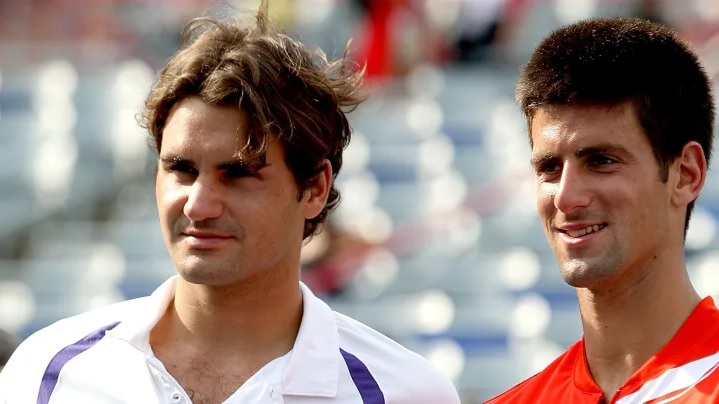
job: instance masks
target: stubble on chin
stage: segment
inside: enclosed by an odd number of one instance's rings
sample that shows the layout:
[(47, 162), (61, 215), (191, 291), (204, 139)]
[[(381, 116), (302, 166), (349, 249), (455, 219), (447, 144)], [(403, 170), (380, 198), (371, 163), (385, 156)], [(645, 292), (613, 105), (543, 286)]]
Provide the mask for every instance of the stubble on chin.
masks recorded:
[(569, 259), (559, 263), (561, 275), (566, 283), (576, 288), (602, 289), (613, 282), (620, 273), (620, 263), (616, 256), (611, 256), (598, 257), (583, 259)]
[(605, 275), (603, 270), (595, 266), (584, 260), (578, 259), (570, 259), (560, 263), (560, 267), (561, 275), (564, 281), (569, 285), (576, 288), (588, 288), (600, 281)]

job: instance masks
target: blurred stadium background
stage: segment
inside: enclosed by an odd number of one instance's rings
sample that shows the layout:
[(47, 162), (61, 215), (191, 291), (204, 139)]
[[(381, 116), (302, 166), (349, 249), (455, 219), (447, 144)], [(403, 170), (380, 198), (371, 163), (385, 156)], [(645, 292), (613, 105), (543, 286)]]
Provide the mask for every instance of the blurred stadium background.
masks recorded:
[[(367, 61), (374, 97), (350, 116), (356, 131), (338, 182), (345, 198), (323, 234), (306, 246), (302, 267), (304, 280), (337, 310), (369, 324), (435, 362), (455, 381), (465, 403), (481, 402), (542, 368), (582, 334), (573, 290), (562, 283), (536, 214), (524, 119), (512, 99), (517, 71), (541, 38), (560, 24), (591, 16), (644, 16), (673, 26), (696, 48), (713, 79), (719, 78), (719, 1), (707, 0), (271, 0), (272, 18), (293, 36), (339, 57), (352, 37), (351, 57), (361, 64)], [(154, 157), (134, 119), (158, 69), (177, 47), (179, 29), (185, 21), (208, 10), (229, 10), (207, 0), (1, 0), (0, 11), (0, 328), (24, 337), (58, 319), (119, 300), (146, 295), (174, 271), (163, 244), (156, 215), (153, 182)], [(687, 242), (687, 257), (690, 274), (701, 293), (719, 296), (719, 177), (715, 163), (695, 211)], [(240, 9), (254, 9), (259, 1), (241, 0), (228, 3)]]

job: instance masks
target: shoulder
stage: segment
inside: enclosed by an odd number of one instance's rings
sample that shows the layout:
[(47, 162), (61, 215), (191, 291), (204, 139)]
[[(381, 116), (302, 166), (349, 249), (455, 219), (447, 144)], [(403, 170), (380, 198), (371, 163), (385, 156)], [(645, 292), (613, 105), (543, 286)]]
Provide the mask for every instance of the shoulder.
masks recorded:
[(55, 356), (65, 348), (77, 343), (86, 338), (104, 335), (104, 331), (112, 327), (140, 310), (144, 305), (146, 298), (139, 298), (115, 304), (60, 320), (34, 333), (25, 339), (15, 351), (0, 374), (0, 403), (6, 398), (3, 394), (8, 394), (12, 391), (36, 391), (48, 366)]
[(539, 398), (548, 394), (553, 395), (555, 391), (560, 390), (565, 391), (573, 382), (573, 375), (575, 363), (578, 355), (581, 354), (581, 347), (578, 341), (540, 372), (523, 381), (497, 396), (487, 401), (486, 404), (514, 403), (534, 403)]
[(116, 324), (141, 312), (145, 307), (148, 297), (144, 297), (117, 303), (60, 320), (36, 332), (27, 338), (21, 345), (19, 349), (35, 349), (41, 346), (66, 346), (72, 344), (96, 331), (112, 328)]
[(437, 403), (459, 403), (457, 392), (451, 380), (435, 366), (426, 359), (370, 327), (345, 315), (335, 312), (337, 322), (340, 348), (344, 360), (351, 372), (366, 372), (375, 380), (388, 402)]

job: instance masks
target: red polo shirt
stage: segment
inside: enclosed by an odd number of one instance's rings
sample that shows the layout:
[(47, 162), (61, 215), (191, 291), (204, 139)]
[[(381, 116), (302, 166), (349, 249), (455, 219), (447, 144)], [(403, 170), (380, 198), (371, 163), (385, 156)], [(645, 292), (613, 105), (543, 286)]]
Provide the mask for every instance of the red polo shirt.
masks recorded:
[[(719, 403), (719, 328), (719, 311), (711, 297), (706, 297), (697, 306), (671, 340), (634, 373), (617, 392), (610, 403), (624, 404), (647, 403)], [(586, 360), (583, 338), (574, 344), (544, 370), (491, 400), (485, 404), (514, 403), (570, 403), (577, 404), (602, 402), (604, 395), (591, 376)]]

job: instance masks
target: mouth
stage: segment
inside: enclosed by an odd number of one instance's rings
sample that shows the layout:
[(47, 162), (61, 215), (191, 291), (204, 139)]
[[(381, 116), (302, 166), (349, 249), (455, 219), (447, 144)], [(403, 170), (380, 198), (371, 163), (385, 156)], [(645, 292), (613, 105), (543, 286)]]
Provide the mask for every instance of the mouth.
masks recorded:
[(573, 229), (566, 229), (558, 228), (557, 230), (561, 233), (566, 234), (573, 238), (580, 238), (593, 233), (600, 231), (607, 226), (606, 222), (601, 224), (589, 225), (585, 227), (581, 228)]
[(190, 248), (196, 251), (203, 250), (207, 251), (214, 250), (220, 250), (226, 247), (233, 237), (221, 234), (197, 233), (190, 232), (188, 233), (182, 233), (182, 242)]
[(190, 247), (198, 249), (212, 249), (219, 248), (226, 245), (233, 238), (233, 234), (213, 229), (202, 230), (190, 227), (182, 230), (179, 234), (179, 239), (188, 244)]
[(204, 232), (192, 231), (186, 231), (181, 233), (181, 236), (185, 237), (189, 237), (197, 239), (228, 239), (232, 237), (231, 235), (219, 233)]

